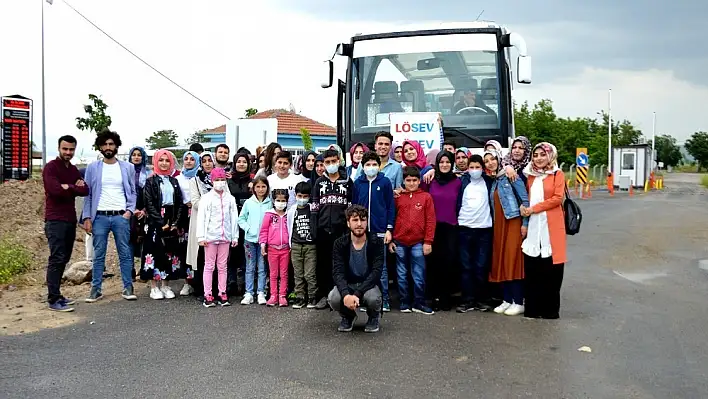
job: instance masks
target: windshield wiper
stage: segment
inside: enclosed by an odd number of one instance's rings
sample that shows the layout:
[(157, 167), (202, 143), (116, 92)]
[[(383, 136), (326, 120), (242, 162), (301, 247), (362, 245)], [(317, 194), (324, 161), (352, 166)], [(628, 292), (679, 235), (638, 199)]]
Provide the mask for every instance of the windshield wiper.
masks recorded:
[(443, 126), (443, 132), (445, 132), (445, 130), (449, 130), (457, 133), (463, 136), (464, 137), (476, 142), (484, 147), (485, 146), (486, 142), (471, 134), (466, 133), (459, 129), (459, 127), (453, 127)]

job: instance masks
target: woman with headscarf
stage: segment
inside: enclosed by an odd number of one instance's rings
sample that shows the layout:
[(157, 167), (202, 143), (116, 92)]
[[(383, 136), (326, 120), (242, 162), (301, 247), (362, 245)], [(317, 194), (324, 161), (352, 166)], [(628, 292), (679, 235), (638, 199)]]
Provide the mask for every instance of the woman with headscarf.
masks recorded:
[(314, 182), (317, 176), (315, 172), (315, 167), (316, 159), (318, 154), (313, 151), (306, 151), (301, 158), (301, 162), (298, 166), (298, 170), (303, 177), (309, 181)]
[(351, 165), (346, 167), (346, 175), (354, 182), (358, 176), (358, 168), (364, 154), (370, 150), (364, 143), (358, 142), (351, 146), (349, 152), (351, 160)]
[(456, 209), (460, 192), (461, 181), (457, 177), (453, 171), (454, 155), (446, 150), (437, 155), (434, 168), (435, 176), (427, 190), (432, 197), (437, 221), (430, 262), (431, 267), (428, 268), (429, 284), (429, 289), (434, 311), (442, 310), (448, 312), (451, 308), (451, 295), (454, 288), (453, 284), (459, 280), (454, 272), (454, 267), (458, 264), (456, 256), (458, 250), (457, 246), (458, 236), (457, 229), (458, 221)]
[(346, 159), (343, 152), (342, 148), (339, 145), (335, 144), (331, 144), (328, 148), (328, 149), (332, 149), (337, 151), (340, 162), (340, 169), (344, 169), (346, 166)]
[(282, 151), (282, 146), (275, 142), (268, 144), (265, 150), (263, 162), (264, 164), (262, 168), (257, 171), (256, 176), (262, 176), (266, 178), (274, 173), (274, 169), (275, 159), (276, 155)]
[(403, 165), (403, 144), (400, 142), (393, 142), (390, 151), (390, 159), (391, 159)]
[(190, 180), (190, 191), (191, 213), (196, 216), (190, 218), (186, 262), (194, 273), (194, 277), (189, 282), (194, 290), (194, 294), (198, 297), (203, 296), (203, 280), (202, 275), (204, 254), (198, 243), (196, 234), (197, 228), (197, 217), (199, 209), (199, 201), (202, 195), (210, 191), (214, 187), (209, 176), (215, 165), (215, 159), (211, 152), (203, 152), (200, 157), (200, 166), (194, 178)]
[[(485, 143), (484, 150), (486, 155), (486, 151), (495, 151), (496, 153), (501, 154), (502, 152), (502, 147), (500, 143), (496, 140), (489, 140)], [(498, 172), (488, 170), (485, 166), (485, 174), (486, 174), (491, 177), (495, 177), (497, 173)]]
[(488, 149), (484, 154), (485, 169), (494, 173), (489, 197), (493, 210), (492, 214), (493, 228), (492, 262), (488, 279), (492, 283), (501, 283), (501, 288), (503, 299), (502, 303), (494, 309), (494, 313), (515, 316), (524, 313), (523, 290), (524, 268), (521, 244), (527, 232), (528, 218), (521, 215), (520, 207), (529, 207), (528, 193), (524, 184), (519, 178), (513, 182), (508, 179), (504, 168), (500, 166), (501, 153), (493, 149)]
[[(235, 198), (239, 215), (242, 211), (244, 203), (251, 197), (251, 192), (250, 155), (245, 153), (237, 153), (233, 158), (233, 169), (231, 178), (227, 180), (227, 183), (230, 194)], [(239, 244), (235, 247), (231, 247), (228, 264), (227, 294), (233, 296), (240, 295), (244, 292), (245, 284), (245, 267), (244, 243), (245, 233), (240, 229), (239, 238)]]
[(420, 171), (421, 178), (427, 171), (432, 170), (432, 166), (428, 164), (425, 154), (419, 142), (414, 140), (405, 140), (403, 143), (403, 160), (404, 166), (416, 166)]
[(524, 169), (528, 164), (531, 158), (531, 142), (524, 136), (519, 136), (514, 139), (509, 153), (505, 155), (502, 161), (502, 165), (506, 170), (506, 174), (510, 180), (514, 180), (518, 177), (525, 181), (526, 177), (523, 172)]
[(172, 175), (175, 168), (174, 155), (166, 150), (158, 150), (153, 157), (153, 174), (146, 181), (144, 188), (144, 199), (147, 216), (147, 231), (143, 246), (140, 276), (142, 280), (150, 280), (151, 284), (150, 298), (157, 300), (162, 299), (171, 299), (176, 296), (169, 285), (169, 281), (180, 278), (182, 260), (180, 256), (179, 239), (179, 230), (184, 212), (183, 200), (179, 184)]
[[(194, 151), (188, 151), (182, 157), (182, 167), (179, 175), (175, 176), (178, 182), (181, 190), (183, 202), (186, 207), (186, 214), (182, 219), (182, 224), (178, 227), (186, 233), (180, 236), (180, 242), (182, 258), (186, 259), (186, 254), (188, 249), (189, 235), (188, 231), (192, 216), (191, 207), (190, 181), (195, 178), (200, 166), (200, 156)], [(194, 277), (194, 270), (185, 261), (183, 264), (183, 270), (182, 277), (186, 280), (180, 292), (180, 296), (187, 296), (191, 294), (193, 290), (188, 282)], [(196, 214), (193, 215), (196, 219)]]
[(442, 152), (438, 149), (431, 149), (426, 155), (426, 159), (427, 165), (429, 165), (434, 168), (436, 164), (437, 156)]
[(562, 205), (566, 188), (564, 175), (557, 165), (557, 150), (551, 143), (543, 142), (533, 147), (532, 160), (523, 170), (528, 179), (529, 195), (529, 207), (521, 207), (521, 214), (529, 218), (527, 235), (521, 246), (524, 256), (526, 294), (525, 299), (525, 316), (530, 318), (559, 319), (560, 299), (560, 291), (563, 279), (564, 265), (567, 261), (565, 223)]
[[(130, 243), (133, 249), (134, 257), (139, 258), (142, 254), (142, 243), (145, 233), (144, 229), (145, 221), (145, 214), (143, 196), (143, 189), (149, 173), (147, 169), (147, 163), (148, 157), (143, 147), (134, 147), (129, 150), (130, 158), (130, 163), (133, 164), (135, 171), (134, 180), (135, 178), (136, 198), (136, 210), (131, 219), (131, 226)], [(133, 279), (137, 274), (134, 267), (133, 269)]]
[(311, 180), (314, 183), (317, 179), (323, 175), (324, 175), (326, 169), (324, 163), (324, 159), (323, 154), (318, 154), (315, 159), (314, 169), (314, 173)]

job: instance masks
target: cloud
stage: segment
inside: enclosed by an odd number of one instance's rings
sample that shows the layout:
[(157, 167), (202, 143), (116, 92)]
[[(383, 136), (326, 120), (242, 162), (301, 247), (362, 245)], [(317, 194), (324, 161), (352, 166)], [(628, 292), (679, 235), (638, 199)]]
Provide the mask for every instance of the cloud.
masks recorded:
[[(88, 0), (70, 0), (71, 4), (120, 41), (170, 77), (231, 118), (241, 117), (245, 109), (253, 107), (261, 110), (284, 107), (291, 103), (306, 116), (330, 124), (335, 124), (336, 110), (335, 90), (319, 88), (321, 61), (331, 56), (337, 43), (347, 40), (356, 32), (393, 30), (396, 22), (346, 19), (342, 13), (335, 17), (290, 10), (275, 2), (236, 2), (225, 0), (211, 0), (208, 7), (200, 2), (148, 1), (95, 2)], [(77, 134), (74, 118), (81, 115), (88, 93), (100, 94), (107, 103), (114, 122), (112, 127), (120, 133), (126, 148), (141, 143), (155, 130), (174, 129), (184, 138), (196, 130), (221, 125), (225, 119), (189, 96), (119, 48), (80, 18), (61, 1), (55, 1), (53, 6), (45, 5), (46, 29), (47, 147), (52, 157), (56, 139), (63, 134), (76, 134), (82, 148), (88, 151), (93, 138), (90, 134)], [(657, 110), (659, 124), (681, 139), (707, 124), (705, 113), (697, 112), (698, 104), (705, 104), (708, 96), (704, 89), (688, 83), (669, 68), (650, 70), (639, 67), (608, 70), (582, 66), (582, 57), (575, 58), (577, 43), (556, 32), (544, 33), (540, 25), (520, 24), (518, 30), (526, 36), (534, 56), (535, 84), (517, 90), (518, 99), (535, 102), (542, 98), (552, 98), (560, 116), (592, 116), (606, 104), (606, 88), (613, 87), (614, 115), (641, 123), (645, 131), (651, 127), (651, 110)], [(39, 2), (0, 2), (0, 15), (15, 15), (4, 20), (4, 31), (22, 32), (13, 46), (14, 58), (4, 61), (0, 84), (4, 94), (21, 94), (35, 99), (35, 141), (41, 133), (41, 95)], [(337, 75), (344, 74), (343, 60), (337, 59)], [(575, 62), (561, 62), (566, 55)], [(330, 1), (320, 7), (330, 7)]]

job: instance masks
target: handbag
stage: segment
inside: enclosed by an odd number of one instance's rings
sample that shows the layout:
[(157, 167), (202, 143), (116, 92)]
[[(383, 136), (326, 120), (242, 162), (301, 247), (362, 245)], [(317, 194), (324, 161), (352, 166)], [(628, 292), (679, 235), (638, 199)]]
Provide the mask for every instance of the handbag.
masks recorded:
[(562, 208), (564, 216), (565, 228), (567, 235), (574, 235), (579, 232), (582, 221), (582, 212), (580, 208), (576, 202), (570, 198), (569, 189), (568, 191), (567, 183), (564, 182), (565, 190), (565, 197), (562, 203)]

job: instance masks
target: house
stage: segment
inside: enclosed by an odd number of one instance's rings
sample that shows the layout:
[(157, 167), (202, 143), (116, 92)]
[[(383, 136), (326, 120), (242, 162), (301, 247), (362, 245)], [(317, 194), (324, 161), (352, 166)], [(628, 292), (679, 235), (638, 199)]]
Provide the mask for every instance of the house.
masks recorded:
[[(294, 112), (282, 109), (272, 109), (257, 113), (248, 119), (253, 119), (276, 118), (278, 123), (277, 136), (277, 142), (286, 150), (291, 152), (295, 155), (301, 155), (304, 151), (303, 144), (301, 138), (300, 129), (304, 128), (308, 130), (312, 139), (315, 151), (322, 151), (332, 144), (336, 144), (336, 128), (316, 121)], [(206, 139), (213, 143), (225, 142), (226, 124), (212, 129), (208, 129), (203, 132)], [(262, 143), (266, 145), (269, 143)]]

